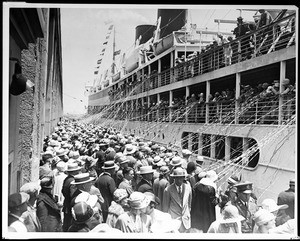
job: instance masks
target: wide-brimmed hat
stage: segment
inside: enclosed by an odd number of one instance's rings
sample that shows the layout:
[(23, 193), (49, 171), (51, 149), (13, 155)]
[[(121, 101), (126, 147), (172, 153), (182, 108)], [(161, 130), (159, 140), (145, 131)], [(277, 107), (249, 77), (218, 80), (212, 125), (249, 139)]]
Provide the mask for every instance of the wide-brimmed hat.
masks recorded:
[(56, 156), (59, 156), (57, 157), (62, 156), (63, 156), (67, 154), (69, 152), (65, 150), (66, 149), (61, 148), (57, 151), (56, 152)]
[(77, 171), (81, 169), (83, 167), (78, 166), (78, 162), (77, 164), (75, 159), (73, 163), (72, 160), (74, 159), (69, 159), (69, 162), (66, 169), (67, 172)]
[(128, 200), (128, 204), (129, 204), (131, 208), (136, 209), (142, 209), (148, 206), (150, 202), (150, 201), (144, 193), (138, 192), (136, 191), (132, 193), (131, 194)]
[(187, 149), (183, 149), (182, 152), (183, 157), (184, 156), (190, 155), (193, 153), (191, 151)]
[(225, 206), (223, 211), (222, 212), (222, 219), (220, 219), (220, 223), (232, 223), (241, 221), (245, 219), (244, 217), (240, 215), (238, 210), (236, 206), (230, 204)]
[(79, 194), (75, 199), (75, 203), (84, 202), (93, 208), (93, 206), (94, 208), (96, 204), (98, 200), (98, 199), (97, 195), (92, 195), (87, 192), (83, 191), (81, 191), (83, 192)]
[(127, 144), (126, 146), (125, 144), (125, 149), (123, 153), (124, 153), (124, 155), (130, 154), (128, 155), (130, 155), (136, 152), (137, 151), (137, 147), (136, 146), (131, 144)]
[(119, 202), (123, 199), (128, 197), (128, 194), (126, 190), (124, 189), (119, 189), (121, 188), (117, 189), (116, 189), (113, 194), (113, 200), (114, 198), (115, 202)]
[(88, 172), (86, 173), (81, 173), (74, 176), (74, 180), (70, 183), (73, 184), (75, 184), (76, 185), (90, 182), (94, 180), (95, 179), (94, 177), (90, 177), (89, 173)]
[(123, 232), (120, 230), (119, 229), (110, 227), (107, 223), (101, 223), (99, 224), (93, 228), (90, 232), (95, 233), (118, 233), (122, 234)]
[(113, 162), (115, 161), (106, 161), (102, 167), (104, 170), (112, 169), (116, 169), (118, 166)]
[(265, 209), (259, 209), (255, 214), (254, 212), (253, 219), (255, 222), (257, 226), (259, 226), (263, 225), (268, 222), (276, 218), (272, 213)]
[(129, 161), (126, 156), (121, 156), (119, 159), (119, 163), (120, 165), (123, 164), (130, 162)]
[(206, 172), (206, 178), (210, 179), (213, 183), (215, 181), (219, 178), (218, 177), (217, 173), (213, 170), (210, 170)]
[(157, 144), (155, 144), (151, 146), (152, 151), (153, 150), (156, 150), (160, 148)]
[(155, 217), (155, 220), (151, 226), (150, 231), (152, 233), (168, 233), (173, 231), (177, 233), (181, 225), (181, 220), (177, 219), (173, 219), (170, 214), (161, 212), (163, 213), (161, 213)]
[(72, 209), (72, 213), (75, 223), (82, 223), (86, 222), (92, 218), (94, 214), (92, 207), (85, 202), (79, 202), (74, 205)]
[(174, 169), (173, 173), (169, 175), (172, 177), (176, 177), (174, 178), (179, 177), (186, 177), (187, 175), (186, 170), (180, 167), (176, 167), (178, 168)]
[(261, 204), (261, 206), (262, 208), (267, 210), (272, 213), (273, 212), (274, 212), (280, 209), (287, 209), (289, 206), (287, 204), (279, 205), (276, 204), (275, 200), (271, 199), (265, 199)]
[(8, 196), (8, 206), (9, 210), (10, 208), (14, 208), (19, 206), (28, 201), (30, 197), (30, 195), (24, 192), (18, 192), (20, 193), (15, 193)]
[(84, 161), (86, 162), (84, 163), (88, 163), (90, 167), (95, 166), (98, 160), (97, 158), (94, 158), (90, 156), (87, 156)]
[(181, 166), (183, 162), (184, 161), (180, 158), (182, 157), (176, 156), (174, 157), (173, 157), (170, 163), (170, 165), (174, 167), (177, 166)]
[(40, 184), (41, 188), (46, 189), (52, 189), (53, 187), (53, 180), (51, 176), (43, 176), (45, 177), (41, 178)]
[(28, 194), (33, 194), (40, 191), (41, 187), (40, 184), (40, 180), (37, 181), (25, 183), (22, 187), (21, 185), (20, 192), (24, 192)]
[(157, 155), (157, 157), (156, 155), (153, 159), (153, 165), (156, 165), (161, 159), (161, 157)]
[(142, 174), (147, 174), (155, 172), (154, 171), (152, 168), (152, 166), (141, 166), (139, 171), (137, 171), (137, 174), (144, 175)]

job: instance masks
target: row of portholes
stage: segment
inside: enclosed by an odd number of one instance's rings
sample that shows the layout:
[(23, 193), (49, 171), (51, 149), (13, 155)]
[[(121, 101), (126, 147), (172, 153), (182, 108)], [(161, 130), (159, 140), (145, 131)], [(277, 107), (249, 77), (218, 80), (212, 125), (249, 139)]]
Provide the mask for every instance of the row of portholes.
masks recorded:
[[(149, 139), (150, 136), (152, 136), (152, 138), (158, 138), (164, 140), (165, 138), (165, 137), (164, 133), (161, 133), (160, 129), (158, 134), (155, 133), (157, 132), (147, 132), (139, 130), (138, 131), (135, 129), (129, 129), (125, 128), (125, 133), (132, 133), (138, 136), (146, 137), (146, 135)], [(152, 135), (150, 135), (151, 133)]]

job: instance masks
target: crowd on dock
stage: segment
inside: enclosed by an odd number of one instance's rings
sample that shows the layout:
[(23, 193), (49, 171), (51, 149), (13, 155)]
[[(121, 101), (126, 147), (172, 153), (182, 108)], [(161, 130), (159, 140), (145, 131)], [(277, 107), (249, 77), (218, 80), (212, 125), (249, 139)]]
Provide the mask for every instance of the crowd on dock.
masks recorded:
[(25, 183), (18, 192), (8, 196), (8, 231), (13, 232), (99, 232), (122, 233), (252, 233), (293, 234), (296, 227), (294, 202), (295, 196), (295, 180), (291, 179), (287, 186), (287, 190), (278, 193), (278, 200), (266, 199), (259, 203), (253, 189), (253, 183), (246, 180), (241, 180), (241, 176), (234, 173), (226, 180), (225, 190), (216, 184), (220, 178), (214, 167), (204, 166), (205, 160), (203, 156), (195, 155), (187, 149), (179, 150), (171, 146), (165, 146), (154, 142), (142, 140), (133, 134), (123, 134), (113, 128), (80, 123), (74, 120), (63, 119), (57, 126), (51, 136), (45, 138), (43, 152), (41, 156), (38, 181)]

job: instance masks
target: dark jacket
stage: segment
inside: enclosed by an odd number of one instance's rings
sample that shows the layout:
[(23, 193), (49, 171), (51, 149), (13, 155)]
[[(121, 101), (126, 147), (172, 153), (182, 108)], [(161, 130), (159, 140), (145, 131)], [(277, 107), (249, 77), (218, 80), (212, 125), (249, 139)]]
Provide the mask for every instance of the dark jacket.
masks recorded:
[(144, 179), (142, 179), (137, 185), (136, 189), (138, 192), (142, 192), (142, 193), (146, 192), (150, 192), (153, 193), (153, 191), (152, 184)]
[(41, 231), (44, 232), (61, 232), (62, 230), (62, 226), (61, 219), (60, 210), (51, 194), (49, 194), (43, 191), (43, 189), (42, 189), (37, 199), (37, 217), (39, 218), (41, 225)]
[(104, 200), (104, 202), (101, 206), (102, 209), (104, 222), (106, 222), (106, 220), (108, 213), (108, 209), (111, 204), (111, 203), (113, 200), (113, 194), (116, 189), (116, 186), (115, 181), (108, 172), (103, 172), (99, 177), (95, 183), (95, 187), (97, 187), (102, 195)]

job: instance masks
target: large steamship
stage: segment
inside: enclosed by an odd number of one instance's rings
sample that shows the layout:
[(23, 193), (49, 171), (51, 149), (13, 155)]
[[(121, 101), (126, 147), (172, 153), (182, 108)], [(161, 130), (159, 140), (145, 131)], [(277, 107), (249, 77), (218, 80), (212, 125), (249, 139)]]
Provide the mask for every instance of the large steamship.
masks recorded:
[[(200, 155), (204, 158), (204, 166), (214, 168), (220, 175), (219, 185), (224, 185), (226, 179), (233, 173), (241, 174), (243, 180), (249, 180), (253, 182), (254, 191), (259, 199), (270, 198), (276, 199), (279, 192), (286, 189), (291, 178), (295, 178), (296, 156), (296, 95), (294, 90), (289, 94), (263, 98), (259, 94), (246, 98), (247, 88), (259, 86), (265, 83), (271, 86), (274, 80), (278, 80), (280, 93), (287, 86), (286, 79), (290, 80), (289, 86), (295, 86), (297, 81), (296, 66), (296, 12), (289, 10), (278, 10), (269, 25), (256, 29), (251, 29), (247, 33), (224, 44), (207, 48), (201, 38), (202, 31), (186, 25), (187, 9), (158, 9), (157, 25), (140, 25), (136, 27), (136, 46), (131, 55), (125, 57), (122, 67), (116, 72), (113, 65), (111, 74), (90, 88), (88, 96), (88, 119), (96, 124), (115, 127), (124, 133), (133, 134), (143, 139), (169, 145), (180, 150), (189, 148), (195, 156)], [(233, 91), (233, 98), (216, 102), (211, 100), (210, 94), (226, 90)], [(205, 96), (203, 101), (191, 102), (186, 98), (184, 103), (180, 105), (175, 101), (182, 97), (195, 96)], [(225, 62), (225, 51), (229, 46), (233, 54)], [(184, 58), (181, 63), (176, 61), (180, 58)]]

